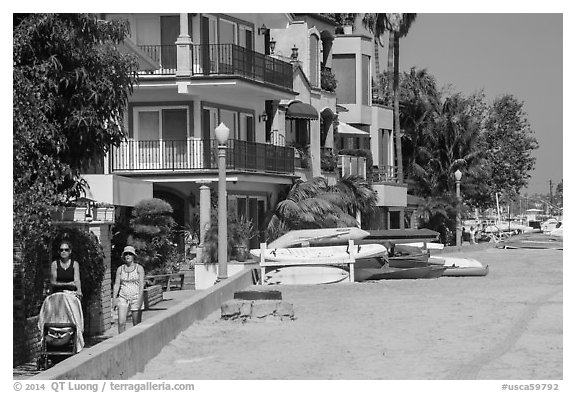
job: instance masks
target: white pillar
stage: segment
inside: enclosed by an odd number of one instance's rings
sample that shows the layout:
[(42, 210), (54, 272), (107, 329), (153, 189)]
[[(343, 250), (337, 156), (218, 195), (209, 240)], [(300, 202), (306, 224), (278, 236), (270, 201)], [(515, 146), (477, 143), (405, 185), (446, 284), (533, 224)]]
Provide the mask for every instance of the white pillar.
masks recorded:
[(176, 41), (177, 49), (177, 76), (192, 76), (192, 69), (191, 65), (192, 59), (192, 42), (188, 30), (188, 13), (180, 13), (180, 34)]
[(200, 226), (199, 231), (200, 235), (197, 259), (201, 262), (203, 256), (205, 243), (204, 242), (207, 229), (210, 223), (210, 202), (211, 204), (210, 188), (204, 184), (200, 186), (200, 213), (199, 224)]

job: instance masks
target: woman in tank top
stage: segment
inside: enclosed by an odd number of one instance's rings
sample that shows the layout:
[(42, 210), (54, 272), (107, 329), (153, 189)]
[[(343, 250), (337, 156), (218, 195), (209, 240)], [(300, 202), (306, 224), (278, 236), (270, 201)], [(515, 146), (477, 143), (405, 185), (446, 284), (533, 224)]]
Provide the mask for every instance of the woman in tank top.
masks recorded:
[(51, 268), (50, 281), (52, 289), (52, 293), (67, 291), (70, 291), (80, 298), (82, 295), (80, 279), (80, 271), (78, 262), (72, 260), (71, 257), (72, 252), (70, 243), (66, 241), (62, 241), (59, 246), (59, 258), (51, 263)]
[(117, 269), (115, 282), (113, 292), (113, 307), (118, 309), (118, 332), (121, 333), (126, 330), (126, 322), (128, 311), (131, 311), (133, 326), (137, 325), (141, 320), (143, 301), (143, 294), (145, 273), (143, 267), (135, 262), (136, 254), (134, 247), (130, 246), (126, 246), (123, 251), (122, 256), (125, 263)]

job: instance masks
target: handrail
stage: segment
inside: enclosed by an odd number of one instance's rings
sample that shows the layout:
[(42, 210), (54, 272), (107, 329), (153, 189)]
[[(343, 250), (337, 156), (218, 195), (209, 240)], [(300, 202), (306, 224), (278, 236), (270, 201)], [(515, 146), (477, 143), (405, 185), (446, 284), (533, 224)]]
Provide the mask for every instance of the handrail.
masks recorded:
[[(217, 170), (218, 146), (217, 140), (188, 139), (190, 140), (128, 140), (112, 148), (110, 156), (111, 172), (153, 170), (165, 171), (188, 170)], [(289, 174), (294, 173), (294, 150), (289, 147), (239, 140), (229, 140), (227, 144), (227, 168), (244, 171)]]
[[(210, 75), (231, 75), (242, 76), (254, 80), (268, 83), (291, 89), (293, 88), (292, 64), (282, 60), (256, 52), (235, 44), (192, 44), (190, 52), (193, 76)], [(177, 70), (177, 45), (139, 45), (139, 48), (158, 64), (159, 69), (152, 71), (143, 71), (143, 73), (149, 73), (165, 75), (175, 74)]]

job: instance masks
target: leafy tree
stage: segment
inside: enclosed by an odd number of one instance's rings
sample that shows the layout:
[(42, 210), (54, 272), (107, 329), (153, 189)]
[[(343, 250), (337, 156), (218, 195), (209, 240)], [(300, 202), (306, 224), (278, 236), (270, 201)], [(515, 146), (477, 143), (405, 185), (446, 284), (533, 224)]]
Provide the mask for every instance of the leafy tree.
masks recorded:
[(122, 41), (128, 32), (127, 24), (120, 21), (102, 21), (90, 14), (21, 14), (14, 16), (13, 39), (13, 177), (14, 237), (18, 239), (45, 231), (49, 222), (49, 206), (65, 198), (78, 195), (85, 185), (80, 178), (80, 171), (101, 159), (108, 151), (111, 145), (119, 144), (125, 137), (122, 120), (127, 107), (127, 99), (136, 80), (136, 60), (119, 52), (116, 45)]
[(532, 156), (532, 151), (538, 148), (537, 140), (532, 136), (533, 132), (523, 109), (523, 103), (512, 95), (507, 94), (497, 98), (489, 109), (482, 141), (487, 156), (486, 165), (488, 170), (491, 175), (489, 184), (492, 195), (496, 193), (505, 194), (512, 198), (519, 195), (521, 189), (526, 186), (530, 177), (530, 172), (534, 167), (536, 158)]
[(173, 273), (179, 269), (178, 263), (180, 262), (176, 245), (173, 241), (174, 230), (177, 225), (172, 216), (173, 210), (169, 203), (157, 198), (143, 200), (136, 204), (132, 212), (133, 217), (130, 221), (130, 228), (132, 233), (128, 238), (127, 242), (135, 247), (138, 256), (137, 261), (143, 265), (147, 274)]

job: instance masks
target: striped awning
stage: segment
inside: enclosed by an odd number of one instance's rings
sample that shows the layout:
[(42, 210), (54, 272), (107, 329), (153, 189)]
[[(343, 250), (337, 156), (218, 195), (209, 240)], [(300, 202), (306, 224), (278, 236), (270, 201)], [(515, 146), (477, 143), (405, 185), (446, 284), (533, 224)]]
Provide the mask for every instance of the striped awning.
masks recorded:
[(303, 119), (318, 120), (319, 116), (317, 111), (312, 105), (300, 102), (292, 102), (288, 107), (286, 113), (286, 117), (289, 118)]

